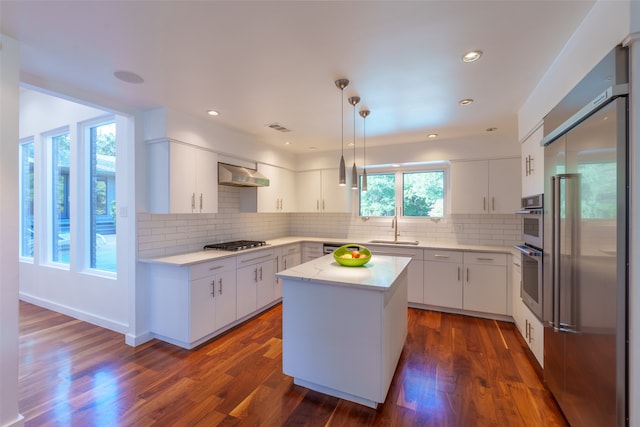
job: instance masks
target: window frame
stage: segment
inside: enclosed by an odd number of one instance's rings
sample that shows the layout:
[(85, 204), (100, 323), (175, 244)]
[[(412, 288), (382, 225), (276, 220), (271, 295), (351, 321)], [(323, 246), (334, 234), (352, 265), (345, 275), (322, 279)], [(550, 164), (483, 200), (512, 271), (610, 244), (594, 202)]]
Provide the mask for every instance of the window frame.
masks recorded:
[[(421, 219), (437, 221), (447, 217), (450, 211), (450, 191), (449, 187), (450, 175), (450, 163), (447, 161), (439, 161), (435, 162), (423, 163), (401, 166), (367, 166), (367, 174), (368, 178), (372, 175), (395, 174), (394, 198), (397, 216), (405, 219)], [(442, 216), (404, 216), (404, 174), (409, 173), (434, 172), (437, 171), (443, 171), (443, 212)], [(361, 201), (362, 191), (361, 186), (359, 184), (357, 202), (358, 217), (365, 218), (388, 218), (393, 215), (362, 215)], [(362, 173), (359, 173), (359, 182), (361, 185), (362, 177)]]

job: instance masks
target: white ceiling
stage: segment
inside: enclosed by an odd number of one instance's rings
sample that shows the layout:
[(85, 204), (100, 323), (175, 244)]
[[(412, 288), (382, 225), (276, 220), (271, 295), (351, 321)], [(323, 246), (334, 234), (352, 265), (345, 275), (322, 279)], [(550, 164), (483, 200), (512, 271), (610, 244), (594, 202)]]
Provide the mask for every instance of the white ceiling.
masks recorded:
[[(341, 144), (340, 110), (343, 104), (345, 143), (353, 140), (353, 107), (345, 100), (354, 94), (363, 98), (356, 110), (366, 107), (372, 111), (366, 122), (367, 146), (425, 141), (428, 133), (438, 133), (439, 139), (470, 138), (485, 134), (490, 126), (516, 137), (516, 113), (593, 4), (593, 0), (417, 1), (113, 1), (0, 0), (1, 32), (20, 41), (23, 80), (69, 88), (140, 109), (166, 106), (255, 136), (257, 140), (296, 152), (339, 149)], [(144, 78), (144, 84), (124, 83), (112, 75), (117, 70), (133, 71)], [(475, 63), (465, 64), (460, 59), (464, 52), (480, 48), (485, 54)], [(348, 78), (351, 82), (344, 92), (344, 105), (334, 79)], [(361, 144), (363, 121), (356, 115), (356, 144)], [(292, 131), (284, 134), (265, 127), (275, 121)], [(476, 102), (463, 108), (457, 104), (462, 98), (473, 98)], [(207, 109), (217, 109), (221, 114), (213, 119), (205, 115)]]

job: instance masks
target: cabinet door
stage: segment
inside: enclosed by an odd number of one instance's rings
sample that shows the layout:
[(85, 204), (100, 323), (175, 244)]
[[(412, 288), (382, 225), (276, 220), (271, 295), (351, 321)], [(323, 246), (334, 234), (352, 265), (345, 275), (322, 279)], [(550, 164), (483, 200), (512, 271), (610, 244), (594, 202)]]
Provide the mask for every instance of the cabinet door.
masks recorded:
[(540, 144), (543, 137), (543, 128), (541, 124), (521, 145), (521, 159), (522, 181), (522, 196), (525, 197), (543, 193), (544, 191), (544, 149)]
[(489, 161), (488, 177), (489, 181), (489, 193), (487, 199), (487, 212), (498, 214), (513, 214), (516, 210), (520, 209), (521, 197), (521, 188), (520, 179), (521, 175), (519, 158), (511, 159), (497, 159)]
[(257, 294), (258, 272), (258, 265), (250, 265), (237, 270), (237, 293), (237, 318), (239, 319), (253, 312), (257, 309)]
[(274, 301), (274, 295), (275, 273), (273, 260), (269, 260), (257, 265), (258, 272), (257, 293), (257, 308), (263, 307)]
[(215, 305), (216, 301), (214, 295), (215, 277), (211, 276), (190, 281), (190, 329), (189, 338), (190, 342), (197, 340), (215, 331), (216, 330), (215, 311)]
[(303, 172), (298, 172), (297, 175), (296, 188), (298, 212), (321, 212), (321, 194), (320, 171), (305, 171)]
[(464, 161), (451, 163), (451, 209), (453, 214), (476, 214), (488, 212), (488, 163), (485, 159), (481, 161)]
[(463, 300), (462, 277), (462, 264), (448, 262), (432, 261), (424, 261), (424, 275), (425, 279), (424, 286), (424, 304), (461, 309)]
[(195, 179), (196, 206), (193, 213), (217, 213), (218, 209), (218, 173), (217, 164), (218, 158), (216, 153), (210, 151), (193, 148), (193, 152), (196, 178)]
[[(169, 143), (169, 185), (170, 213), (193, 213), (196, 201), (196, 182), (195, 184), (196, 157), (194, 149), (184, 144), (173, 143)], [(153, 165), (150, 167), (163, 167), (158, 165)]]
[(463, 309), (488, 313), (499, 314), (507, 314), (506, 270), (506, 266), (488, 265), (465, 265), (465, 279), (463, 293)]
[[(357, 192), (351, 189), (349, 185), (341, 186), (338, 184), (339, 176), (339, 169), (325, 169), (321, 171), (321, 185), (322, 197), (320, 205), (321, 212), (351, 212), (351, 194)], [(347, 175), (347, 183), (350, 183), (350, 172)]]
[(290, 170), (280, 169), (279, 178), (279, 184), (280, 190), (279, 194), (280, 202), (280, 212), (295, 212), (297, 208), (296, 179), (296, 174)]
[(263, 164), (258, 164), (258, 170), (270, 179), (269, 187), (263, 187), (257, 188), (257, 208), (258, 212), (281, 212), (281, 188), (282, 184), (281, 173), (282, 169), (274, 166)]
[(234, 269), (230, 271), (222, 272), (217, 275), (215, 279), (215, 326), (217, 330), (231, 323), (236, 320), (236, 308), (237, 303), (236, 290), (236, 273)]

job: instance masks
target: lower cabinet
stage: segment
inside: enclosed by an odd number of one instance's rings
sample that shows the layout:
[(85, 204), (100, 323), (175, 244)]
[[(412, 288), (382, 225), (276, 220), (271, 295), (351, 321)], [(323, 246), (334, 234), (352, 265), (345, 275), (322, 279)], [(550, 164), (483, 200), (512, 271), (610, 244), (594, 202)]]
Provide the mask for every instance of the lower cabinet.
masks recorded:
[(274, 301), (274, 295), (275, 275), (273, 258), (274, 254), (273, 250), (263, 250), (261, 251), (254, 251), (241, 255), (237, 256), (237, 319), (242, 318), (269, 304)]
[(304, 242), (302, 245), (302, 263), (307, 262), (320, 257), (324, 255), (323, 250), (323, 243), (319, 242)]
[(367, 245), (373, 255), (384, 255), (410, 257), (411, 261), (408, 267), (408, 302), (422, 303), (424, 293), (423, 254), (424, 250), (422, 248), (396, 247)]
[(234, 257), (206, 262), (189, 267), (154, 264), (149, 266), (150, 285), (149, 290), (150, 329), (153, 335), (160, 339), (188, 349), (195, 347), (223, 330), (236, 320), (236, 261)]
[(520, 296), (521, 278), (521, 258), (519, 254), (512, 257), (512, 296), (513, 316), (516, 326), (541, 367), (544, 365), (544, 334), (542, 321), (537, 318), (522, 301)]
[(426, 249), (424, 253), (424, 294), (422, 303), (433, 306), (500, 315), (508, 315), (507, 269), (506, 271), (507, 255), (498, 253), (468, 252)]
[[(274, 265), (275, 271), (276, 273), (301, 264), (302, 260), (302, 245), (298, 243), (275, 248)], [(282, 298), (282, 280), (276, 278), (274, 288), (274, 298), (278, 299)]]

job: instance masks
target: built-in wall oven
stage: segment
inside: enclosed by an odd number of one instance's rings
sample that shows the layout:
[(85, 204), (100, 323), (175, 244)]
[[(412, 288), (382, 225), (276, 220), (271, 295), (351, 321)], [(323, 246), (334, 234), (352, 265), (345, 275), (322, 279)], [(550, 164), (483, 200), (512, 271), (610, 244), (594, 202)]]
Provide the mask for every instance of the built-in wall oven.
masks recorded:
[(514, 246), (521, 252), (521, 284), (520, 295), (522, 300), (539, 319), (542, 320), (542, 315), (543, 261), (543, 194), (522, 198), (521, 210), (516, 213), (521, 214), (522, 222), (522, 234), (523, 244)]

